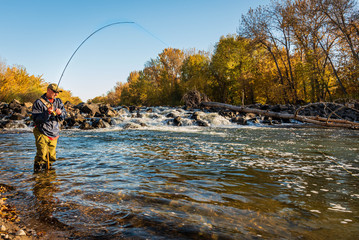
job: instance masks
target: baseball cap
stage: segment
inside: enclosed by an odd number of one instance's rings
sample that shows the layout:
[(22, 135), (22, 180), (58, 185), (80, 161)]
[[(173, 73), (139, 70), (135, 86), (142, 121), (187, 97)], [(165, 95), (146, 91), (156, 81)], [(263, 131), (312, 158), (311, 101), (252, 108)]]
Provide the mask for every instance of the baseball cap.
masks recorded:
[(57, 84), (53, 83), (52, 83), (48, 85), (48, 88), (52, 90), (52, 91), (58, 93), (63, 91), (59, 89), (58, 88)]

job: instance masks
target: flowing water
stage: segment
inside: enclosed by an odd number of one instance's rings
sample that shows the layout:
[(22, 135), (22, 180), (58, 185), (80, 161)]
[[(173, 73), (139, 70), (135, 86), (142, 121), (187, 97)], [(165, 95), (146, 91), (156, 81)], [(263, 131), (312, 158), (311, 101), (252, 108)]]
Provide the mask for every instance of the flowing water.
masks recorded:
[[(33, 174), (34, 138), (30, 130), (20, 133), (5, 133), (0, 135), (0, 183), (15, 186), (17, 193), (13, 198), (25, 219), (34, 219), (69, 229), (74, 232), (73, 239), (216, 239), (356, 239), (359, 235), (359, 132), (348, 130), (299, 127), (238, 126), (215, 114), (205, 114), (211, 127), (199, 127), (188, 124), (178, 127), (166, 125), (165, 113), (154, 117), (150, 114), (140, 119), (133, 118), (129, 115), (118, 119), (116, 126), (107, 129), (87, 131), (73, 130), (63, 130), (58, 143), (58, 160), (55, 164), (55, 169), (46, 173)], [(142, 121), (147, 125), (134, 129), (122, 128), (127, 123), (138, 124)]]

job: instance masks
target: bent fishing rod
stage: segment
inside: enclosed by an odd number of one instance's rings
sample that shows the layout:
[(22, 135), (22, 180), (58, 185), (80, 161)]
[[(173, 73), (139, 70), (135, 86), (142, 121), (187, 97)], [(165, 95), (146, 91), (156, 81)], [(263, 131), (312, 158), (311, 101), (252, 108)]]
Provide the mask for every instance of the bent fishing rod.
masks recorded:
[(156, 36), (143, 27), (137, 23), (132, 21), (118, 21), (120, 22), (116, 22), (109, 24), (108, 24), (98, 29), (91, 33), (88, 37), (83, 40), (73, 53), (67, 62), (63, 70), (58, 82), (56, 92), (58, 89), (59, 85), (66, 70), (69, 64), (76, 53), (85, 42), (95, 34), (100, 31), (104, 29), (114, 25), (125, 24), (134, 24), (141, 28), (143, 30), (148, 34), (150, 35), (161, 42), (165, 45), (167, 46), (169, 45)]
[(84, 39), (81, 43), (76, 49), (71, 56), (67, 62), (63, 70), (58, 82), (56, 92), (58, 89), (59, 85), (66, 70), (69, 64), (76, 53), (85, 42), (95, 34), (103, 29), (104, 29), (111, 26), (121, 24), (133, 24), (136, 22), (124, 22), (120, 21), (122, 22), (115, 22), (104, 26), (91, 33), (88, 37)]

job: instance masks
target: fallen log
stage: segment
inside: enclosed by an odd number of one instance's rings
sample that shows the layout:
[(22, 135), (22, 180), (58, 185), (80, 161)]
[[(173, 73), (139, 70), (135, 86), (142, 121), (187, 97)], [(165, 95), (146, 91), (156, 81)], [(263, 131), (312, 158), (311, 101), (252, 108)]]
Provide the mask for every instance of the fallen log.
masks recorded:
[(321, 117), (313, 116), (309, 116), (297, 115), (298, 111), (294, 114), (282, 113), (274, 112), (266, 110), (255, 109), (241, 106), (235, 106), (228, 104), (221, 103), (215, 102), (202, 102), (201, 105), (205, 107), (223, 108), (238, 112), (253, 113), (258, 115), (270, 117), (274, 118), (287, 119), (292, 119), (307, 123), (328, 127), (334, 127), (354, 129), (359, 130), (359, 123), (345, 120), (325, 118)]

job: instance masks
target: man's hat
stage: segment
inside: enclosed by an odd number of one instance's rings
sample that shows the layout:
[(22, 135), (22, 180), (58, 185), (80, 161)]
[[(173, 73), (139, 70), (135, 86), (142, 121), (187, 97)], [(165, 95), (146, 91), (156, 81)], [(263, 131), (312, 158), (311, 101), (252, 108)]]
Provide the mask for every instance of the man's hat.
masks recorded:
[(52, 84), (49, 84), (48, 89), (51, 89), (52, 91), (58, 93), (63, 91), (59, 89), (58, 88), (57, 84), (54, 83), (50, 83)]

